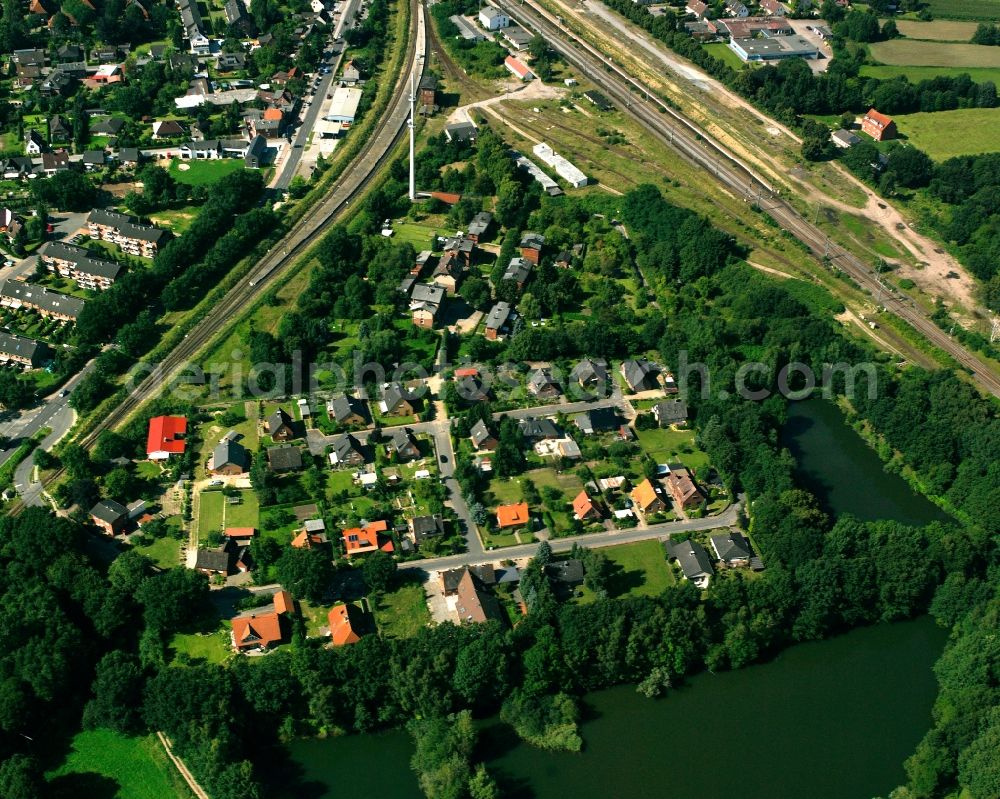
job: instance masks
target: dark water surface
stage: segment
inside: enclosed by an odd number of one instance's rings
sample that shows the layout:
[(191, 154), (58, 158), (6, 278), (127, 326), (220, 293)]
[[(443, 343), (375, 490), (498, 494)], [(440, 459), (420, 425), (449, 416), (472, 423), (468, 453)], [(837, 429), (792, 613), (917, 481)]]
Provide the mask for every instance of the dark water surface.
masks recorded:
[(885, 471), (879, 457), (851, 427), (838, 407), (831, 402), (818, 400), (790, 403), (788, 421), (783, 430), (781, 443), (791, 452), (797, 463), (796, 478), (817, 496), (826, 511), (834, 515), (851, 514), (864, 521), (892, 520), (911, 525), (922, 525), (936, 520), (947, 521), (952, 517), (910, 487), (902, 477)]
[[(505, 796), (521, 799), (609, 799), (641, 797), (680, 799), (866, 799), (887, 792), (905, 779), (902, 764), (928, 728), (936, 687), (931, 670), (947, 636), (928, 617), (914, 621), (866, 628), (830, 640), (794, 646), (773, 661), (732, 672), (696, 675), (688, 685), (655, 702), (643, 698), (629, 685), (586, 696), (589, 716), (582, 729), (586, 747), (582, 754), (544, 752), (514, 741), (500, 722), (487, 721), (482, 737), (484, 759), (505, 787)], [(420, 799), (421, 794), (408, 764), (413, 749), (405, 732), (294, 743), (291, 751), (309, 779), (324, 784), (330, 799)]]

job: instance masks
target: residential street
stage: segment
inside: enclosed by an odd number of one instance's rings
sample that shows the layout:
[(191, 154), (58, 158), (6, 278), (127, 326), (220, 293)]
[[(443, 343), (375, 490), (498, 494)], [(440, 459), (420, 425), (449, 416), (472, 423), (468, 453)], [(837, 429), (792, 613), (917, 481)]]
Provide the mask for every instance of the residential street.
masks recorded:
[[(43, 484), (34, 479), (34, 451), (20, 463), (15, 471), (14, 478), (15, 488), (25, 505), (34, 506), (42, 506), (46, 504), (42, 498)], [(75, 411), (64, 403), (50, 419), (49, 427), (53, 430), (40, 443), (39, 448), (47, 451), (56, 445), (71, 428), (76, 420)]]
[[(667, 522), (643, 528), (610, 532), (602, 532), (549, 540), (552, 550), (557, 553), (568, 551), (576, 544), (589, 547), (599, 547), (630, 543), (652, 539), (668, 539), (672, 533), (701, 531), (728, 527), (738, 524), (740, 502), (729, 507), (719, 515), (705, 518)], [(429, 573), (437, 571), (497, 561), (503, 559), (515, 559), (533, 556), (538, 546), (537, 542), (524, 545), (504, 548), (482, 553), (469, 552), (458, 555), (400, 563), (398, 569), (403, 570)]]

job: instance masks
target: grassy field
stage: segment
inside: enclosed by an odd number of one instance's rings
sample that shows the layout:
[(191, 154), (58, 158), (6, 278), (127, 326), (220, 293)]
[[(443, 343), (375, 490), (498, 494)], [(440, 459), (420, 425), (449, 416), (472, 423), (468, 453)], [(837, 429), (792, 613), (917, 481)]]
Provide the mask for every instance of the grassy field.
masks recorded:
[(741, 70), (746, 64), (724, 43), (711, 43), (703, 45), (704, 50), (714, 57), (736, 70)]
[(495, 478), (491, 481), (489, 489), (499, 505), (523, 501), (523, 495), (521, 481), (526, 478), (531, 480), (539, 490), (547, 486), (554, 487), (562, 492), (567, 502), (571, 502), (574, 497), (582, 490), (582, 483), (576, 475), (570, 472), (558, 473), (552, 468), (530, 470), (520, 477), (509, 480)]
[(212, 532), (221, 532), (223, 527), (224, 510), (225, 498), (221, 491), (207, 491), (201, 493), (199, 499), (198, 529), (199, 537), (203, 537)]
[(420, 222), (406, 221), (393, 223), (395, 234), (393, 238), (394, 242), (409, 242), (417, 252), (431, 249), (431, 239), (433, 235), (438, 234), (444, 235), (452, 232), (447, 225), (442, 215), (434, 215)]
[(915, 20), (897, 20), (898, 31), (908, 38), (921, 40), (944, 41), (968, 43), (977, 28), (977, 23), (973, 22), (942, 20), (936, 20), (928, 22)]
[(919, 82), (923, 80), (929, 80), (939, 77), (953, 77), (967, 73), (973, 81), (977, 83), (989, 82), (1000, 83), (1000, 68), (972, 68), (950, 67), (915, 66), (866, 65), (861, 67), (860, 74), (865, 77), (872, 77), (880, 79), (891, 79), (901, 76), (909, 78), (913, 82)]
[(694, 447), (694, 432), (690, 430), (675, 430), (657, 428), (649, 430), (637, 430), (637, 437), (642, 448), (658, 463), (664, 463), (680, 461), (686, 466), (693, 469), (699, 469), (708, 464), (708, 456)]
[[(211, 185), (226, 175), (245, 168), (243, 160), (235, 157), (215, 160), (189, 161), (172, 160), (168, 171), (179, 182), (191, 185)], [(181, 169), (182, 165), (189, 168)]]
[(1000, 16), (1000, 0), (929, 0), (928, 5), (933, 15), (938, 18), (945, 18), (994, 21)]
[(396, 638), (405, 638), (414, 636), (421, 628), (426, 626), (431, 620), (422, 585), (418, 583), (410, 583), (382, 596), (377, 606), (375, 615), (379, 630), (383, 635)]
[(259, 504), (256, 494), (251, 490), (240, 491), (242, 502), (237, 505), (225, 505), (225, 527), (259, 527)]
[(882, 64), (911, 66), (982, 67), (996, 68), (1000, 66), (1000, 47), (923, 41), (899, 39), (870, 44), (870, 51), (872, 59)]
[[(975, 154), (1000, 150), (1000, 109), (962, 109), (932, 113), (918, 113), (893, 117), (899, 130), (916, 147), (924, 151), (934, 159), (940, 161), (954, 156)], [(959, 130), (962, 135), (954, 135)]]
[[(675, 582), (675, 578), (666, 560), (664, 549), (659, 541), (649, 540), (635, 543), (601, 548), (600, 551), (612, 562), (613, 572), (608, 584), (608, 594), (612, 597), (635, 596), (657, 596)], [(596, 595), (585, 586), (578, 601), (584, 604), (596, 600)]]
[(183, 654), (193, 660), (204, 660), (210, 663), (223, 664), (232, 654), (230, 635), (230, 629), (227, 625), (211, 633), (197, 633), (175, 634), (170, 642), (170, 648), (174, 655)]
[(165, 536), (154, 540), (147, 546), (140, 546), (134, 547), (137, 551), (149, 558), (158, 566), (162, 568), (169, 568), (177, 566), (180, 561), (180, 540), (169, 536)]
[(160, 211), (150, 215), (151, 221), (158, 226), (168, 228), (176, 234), (183, 234), (192, 223), (198, 212), (197, 206), (188, 206), (183, 208)]
[[(60, 794), (119, 799), (188, 799), (191, 795), (155, 737), (129, 738), (107, 730), (100, 729), (80, 733), (73, 739), (71, 752), (62, 767), (46, 775), (49, 780), (57, 785)], [(114, 783), (114, 790), (109, 782)]]

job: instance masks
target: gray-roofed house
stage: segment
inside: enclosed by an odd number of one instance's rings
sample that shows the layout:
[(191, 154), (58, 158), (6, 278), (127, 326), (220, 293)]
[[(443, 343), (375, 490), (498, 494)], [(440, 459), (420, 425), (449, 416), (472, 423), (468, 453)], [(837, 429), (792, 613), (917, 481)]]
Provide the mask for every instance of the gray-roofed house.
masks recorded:
[(503, 274), (502, 280), (515, 282), (519, 290), (523, 288), (531, 274), (532, 268), (532, 262), (522, 257), (513, 257)]
[(473, 445), (476, 450), (494, 450), (498, 443), (497, 439), (490, 431), (484, 420), (480, 420), (470, 428), (470, 439)]
[(341, 425), (362, 425), (368, 422), (368, 411), (364, 402), (347, 394), (341, 394), (332, 398), (327, 402), (326, 407), (330, 419)]
[(408, 428), (396, 428), (389, 433), (386, 445), (388, 454), (400, 463), (419, 458), (421, 454), (416, 442)]
[(621, 421), (615, 409), (611, 407), (601, 407), (580, 413), (573, 417), (573, 421), (581, 432), (587, 435), (603, 432), (608, 432), (618, 429), (621, 425)]
[(477, 137), (478, 129), (474, 123), (470, 122), (459, 122), (445, 126), (445, 134), (448, 141), (470, 142), (474, 142)]
[(246, 64), (246, 55), (243, 53), (223, 53), (218, 56), (217, 67), (220, 72), (230, 72), (240, 70), (244, 68)]
[(590, 359), (584, 359), (577, 363), (571, 373), (571, 378), (577, 382), (582, 388), (592, 388), (608, 384), (608, 374), (606, 365), (603, 361)]
[(438, 315), (441, 309), (446, 289), (440, 285), (416, 284), (412, 287), (409, 307), (412, 323), (417, 327), (428, 329), (433, 328)]
[(73, 136), (70, 127), (66, 124), (66, 120), (61, 115), (53, 115), (48, 122), (49, 136), (51, 142), (69, 142)]
[(174, 138), (184, 136), (186, 132), (184, 128), (178, 120), (170, 119), (155, 121), (152, 125), (152, 138), (156, 140), (168, 138)]
[(247, 168), (252, 169), (259, 169), (264, 166), (267, 160), (267, 142), (264, 136), (257, 134), (251, 140), (246, 149), (246, 153), (244, 156), (244, 163)]
[(530, 441), (534, 441), (542, 439), (557, 439), (561, 437), (561, 433), (558, 428), (550, 419), (544, 418), (539, 418), (530, 417), (518, 420), (518, 426), (522, 436)]
[(383, 385), (382, 399), (379, 403), (379, 409), (384, 414), (406, 416), (416, 414), (416, 409), (413, 399), (399, 381)]
[(521, 257), (529, 261), (535, 265), (538, 265), (545, 242), (545, 236), (536, 232), (528, 231), (522, 234), (520, 245)]
[(292, 419), (287, 412), (280, 408), (278, 408), (267, 417), (266, 424), (267, 433), (273, 440), (280, 441), (284, 441), (289, 440), (295, 437), (295, 432)]
[(106, 152), (103, 150), (88, 150), (83, 153), (82, 158), (82, 162), (86, 171), (92, 171), (103, 168), (106, 163)]
[(686, 402), (680, 399), (662, 401), (653, 406), (652, 413), (660, 428), (669, 427), (674, 424), (679, 425), (686, 424), (688, 417), (688, 408)]
[(48, 144), (45, 138), (36, 130), (32, 128), (25, 133), (25, 151), (30, 156), (39, 156), (48, 149)]
[(117, 156), (119, 163), (123, 166), (134, 167), (140, 164), (142, 156), (139, 148), (129, 147), (122, 147), (118, 152)]
[(530, 375), (528, 381), (528, 391), (538, 398), (546, 399), (557, 398), (561, 393), (561, 388), (559, 384), (552, 375), (551, 371), (547, 368), (537, 368)]
[(128, 512), (125, 506), (112, 499), (104, 499), (95, 504), (90, 511), (90, 517), (93, 524), (101, 529), (105, 534), (113, 536), (119, 533), (124, 529), (128, 516)]
[(301, 470), (303, 465), (302, 453), (300, 447), (284, 445), (282, 446), (274, 446), (267, 449), (268, 464), (271, 471), (280, 473)]
[(437, 514), (433, 515), (424, 515), (407, 519), (407, 533), (415, 545), (419, 546), (422, 542), (428, 538), (440, 536), (444, 533), (444, 524), (442, 516)]
[(501, 301), (496, 303), (489, 312), (484, 323), (484, 334), (487, 339), (492, 340), (496, 340), (502, 337), (507, 331), (507, 326), (512, 313), (509, 303)]
[(214, 549), (198, 549), (194, 569), (204, 574), (217, 574), (228, 575), (232, 572), (233, 557), (228, 547)]
[(329, 459), (332, 466), (358, 466), (364, 464), (367, 460), (359, 442), (353, 435), (347, 434), (334, 439), (331, 445), (331, 450), (329, 454)]
[(749, 566), (754, 556), (749, 540), (741, 533), (736, 531), (711, 536), (710, 541), (717, 558), (728, 567), (734, 567)]
[(466, 233), (467, 238), (478, 244), (488, 231), (493, 220), (493, 216), (490, 212), (484, 211), (479, 211), (469, 223)]
[(707, 587), (713, 573), (711, 562), (707, 552), (701, 544), (690, 540), (670, 545), (670, 557), (676, 559), (684, 577), (702, 589)]
[(634, 392), (655, 388), (657, 371), (654, 364), (644, 359), (630, 359), (623, 362), (621, 366), (621, 374), (629, 388)]
[(237, 475), (247, 472), (250, 467), (250, 459), (249, 454), (243, 445), (235, 441), (229, 440), (222, 440), (215, 448), (208, 464), (208, 469), (211, 473), (219, 475)]
[(831, 140), (838, 148), (847, 149), (859, 143), (862, 139), (849, 130), (841, 129), (831, 133)]
[(252, 21), (247, 12), (246, 7), (241, 0), (227, 0), (224, 8), (226, 20), (229, 26), (239, 33), (244, 35), (249, 34), (252, 28)]
[(460, 567), (448, 570), (444, 570), (439, 573), (439, 579), (445, 596), (452, 596), (456, 593), (459, 584), (466, 571), (470, 571), (475, 576), (485, 585), (494, 585), (496, 581), (496, 571), (490, 563), (465, 567)]
[(546, 564), (545, 568), (545, 572), (549, 579), (555, 582), (573, 586), (582, 584), (584, 580), (584, 567), (580, 560), (571, 558), (571, 559), (556, 561)]

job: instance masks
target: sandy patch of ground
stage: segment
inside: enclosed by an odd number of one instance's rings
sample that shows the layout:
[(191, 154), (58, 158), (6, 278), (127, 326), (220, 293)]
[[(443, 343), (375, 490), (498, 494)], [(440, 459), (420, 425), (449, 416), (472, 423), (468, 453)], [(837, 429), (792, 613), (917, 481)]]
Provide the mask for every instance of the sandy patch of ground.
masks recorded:
[(536, 79), (519, 86), (512, 91), (503, 93), (487, 99), (461, 106), (453, 110), (447, 120), (448, 124), (472, 121), (469, 113), (471, 109), (478, 108), (487, 111), (493, 106), (506, 100), (512, 98), (525, 101), (532, 100), (545, 100), (560, 99), (566, 95), (568, 90), (544, 84), (541, 80)]
[(181, 162), (177, 164), (177, 169), (180, 171), (188, 171), (190, 168), (190, 164)]

